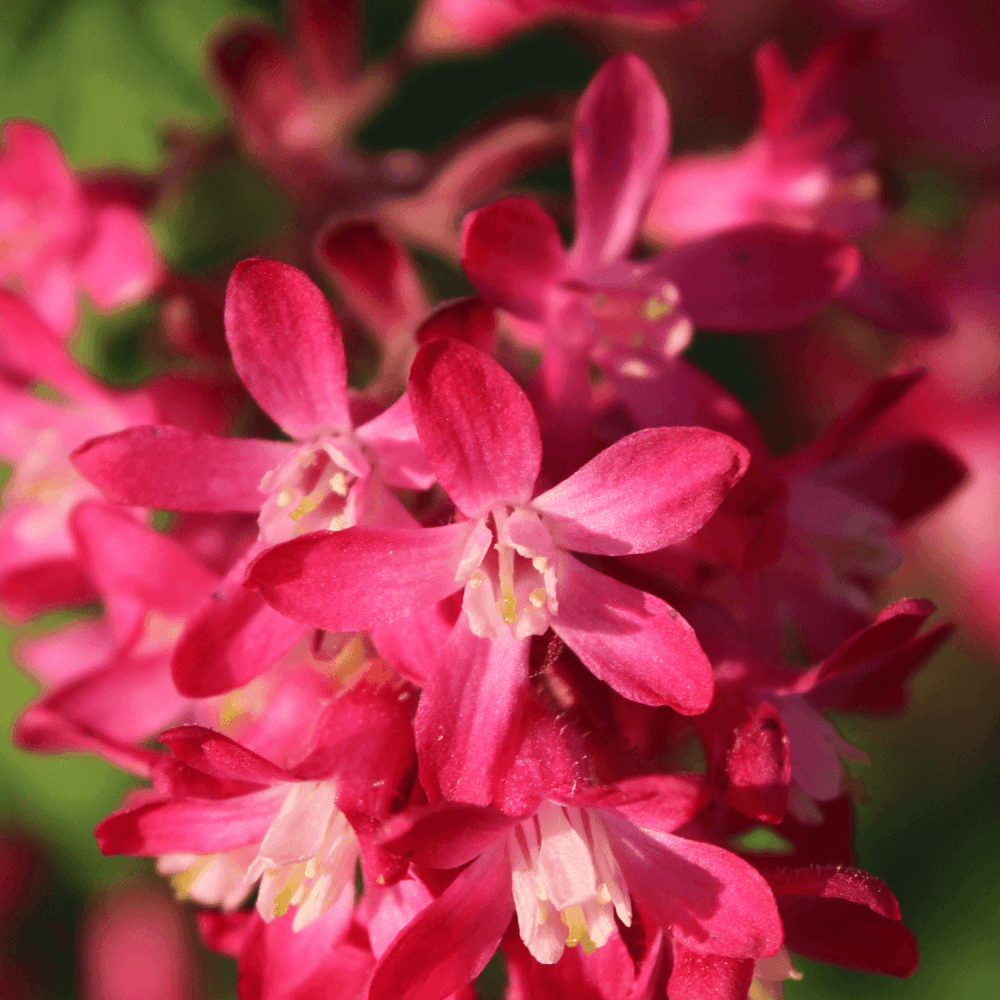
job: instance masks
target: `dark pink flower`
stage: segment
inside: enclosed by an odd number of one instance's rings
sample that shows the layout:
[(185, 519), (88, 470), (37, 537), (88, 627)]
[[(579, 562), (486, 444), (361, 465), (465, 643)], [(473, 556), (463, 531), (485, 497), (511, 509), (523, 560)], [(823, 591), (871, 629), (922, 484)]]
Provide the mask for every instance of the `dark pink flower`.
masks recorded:
[(633, 900), (651, 923), (696, 953), (746, 959), (774, 954), (781, 942), (780, 921), (767, 885), (758, 873), (724, 849), (678, 837), (672, 831), (692, 817), (703, 801), (700, 778), (682, 775), (651, 775), (582, 791), (568, 802), (546, 800), (530, 815), (511, 817), (482, 808), (444, 803), (400, 815), (391, 822), (382, 838), (386, 846), (421, 864), (448, 869), (467, 865), (438, 899), (416, 916), (380, 959), (371, 988), (371, 998), (443, 997), (475, 976), (486, 963), (515, 914), (523, 944), (538, 962), (556, 963), (566, 947), (580, 946), (587, 953), (612, 941), (616, 918), (627, 927), (633, 920)]
[(56, 141), (42, 126), (26, 121), (8, 121), (3, 127), (0, 169), (0, 284), (21, 294), (58, 334), (66, 337), (76, 325), (78, 293), (84, 292), (99, 309), (110, 310), (146, 297), (152, 292), (161, 276), (162, 263), (143, 218), (130, 204), (89, 197), (87, 187), (72, 173)]
[(360, 528), (306, 536), (266, 552), (250, 567), (248, 582), (282, 613), (333, 632), (361, 629), (414, 614), (463, 589), (463, 610), (423, 691), (416, 723), (424, 784), (433, 791), (486, 805), (491, 799), (522, 710), (530, 638), (552, 627), (593, 673), (628, 698), (649, 704), (670, 704), (686, 714), (703, 711), (711, 700), (712, 676), (691, 628), (667, 604), (594, 570), (569, 552), (608, 556), (658, 549), (687, 536), (706, 520), (745, 468), (745, 450), (724, 435), (696, 428), (658, 428), (625, 437), (554, 488), (534, 496), (541, 462), (541, 441), (530, 403), (511, 377), (486, 355), (456, 340), (438, 340), (422, 346), (411, 372), (408, 394), (420, 438), (436, 476), (466, 520), (440, 528)]
[(113, 501), (181, 511), (259, 511), (259, 545), (230, 571), (217, 595), (202, 608), (180, 641), (174, 662), (175, 678), (181, 691), (196, 697), (217, 694), (248, 682), (294, 645), (304, 629), (274, 612), (241, 584), (247, 562), (261, 547), (319, 529), (335, 530), (358, 523), (397, 525), (411, 520), (386, 485), (423, 489), (433, 482), (404, 397), (380, 415), (354, 430), (350, 416), (345, 359), (339, 327), (323, 294), (301, 271), (279, 262), (256, 259), (238, 265), (230, 279), (226, 310), (227, 336), (237, 371), (260, 406), (293, 438), (292, 442), (214, 437), (167, 425), (138, 427), (88, 442), (74, 453), (74, 464)]

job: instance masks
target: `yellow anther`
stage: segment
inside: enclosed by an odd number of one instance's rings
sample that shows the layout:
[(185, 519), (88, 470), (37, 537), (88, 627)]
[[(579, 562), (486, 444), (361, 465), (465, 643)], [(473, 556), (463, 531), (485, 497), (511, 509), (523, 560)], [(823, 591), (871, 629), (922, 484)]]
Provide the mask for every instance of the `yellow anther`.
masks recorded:
[(291, 512), (289, 516), (296, 521), (300, 521), (302, 518), (316, 509), (318, 505), (318, 501), (310, 496), (303, 498), (295, 510)]
[(544, 573), (548, 566), (548, 561), (547, 557), (541, 556), (536, 556), (532, 558), (532, 564), (535, 570), (541, 573)]
[(343, 471), (339, 471), (329, 479), (329, 485), (333, 491), (342, 497), (346, 497), (348, 492), (348, 484), (347, 477)]
[(283, 488), (278, 494), (276, 502), (279, 508), (285, 508), (292, 500), (292, 496), (291, 492)]
[(497, 610), (507, 625), (512, 625), (516, 623), (516, 598), (512, 587), (505, 587), (502, 591), (501, 597), (496, 604)]
[(611, 904), (611, 896), (608, 887), (606, 883), (601, 883), (597, 889), (597, 900), (603, 904)]
[(576, 905), (565, 908), (561, 914), (562, 921), (568, 928), (566, 943), (567, 947), (573, 947), (579, 944), (584, 952), (588, 954), (596, 950), (596, 945), (590, 937), (583, 911), (582, 906)]
[(473, 588), (479, 587), (486, 579), (486, 574), (480, 569), (476, 569), (471, 575), (468, 582), (469, 586)]
[(334, 531), (339, 531), (343, 529), (345, 524), (345, 518), (343, 514), (333, 516), (329, 523), (329, 530)]
[(529, 600), (534, 607), (540, 609), (546, 604), (546, 590), (540, 587), (533, 589), (529, 595)]
[(673, 311), (673, 303), (667, 301), (657, 296), (652, 296), (643, 303), (641, 310), (642, 317), (651, 322), (655, 321), (666, 315)]

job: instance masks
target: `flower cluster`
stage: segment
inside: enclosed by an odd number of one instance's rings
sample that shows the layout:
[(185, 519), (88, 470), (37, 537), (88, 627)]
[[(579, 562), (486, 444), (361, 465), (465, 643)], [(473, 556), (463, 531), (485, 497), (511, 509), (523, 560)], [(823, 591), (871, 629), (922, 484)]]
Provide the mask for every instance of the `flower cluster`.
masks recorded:
[[(900, 562), (899, 532), (954, 494), (967, 467), (932, 436), (883, 433), (925, 388), (919, 367), (900, 367), (869, 380), (808, 445), (778, 456), (741, 402), (683, 354), (697, 334), (797, 330), (834, 308), (902, 335), (926, 338), (947, 328), (943, 305), (854, 245), (884, 216), (873, 158), (833, 99), (850, 50), (832, 42), (797, 72), (773, 42), (759, 49), (760, 128), (737, 150), (669, 159), (669, 105), (649, 65), (632, 53), (609, 57), (574, 107), (512, 112), (431, 160), (412, 153), (362, 154), (348, 139), (401, 77), (402, 56), (364, 66), (353, 4), (297, 0), (289, 40), (258, 24), (232, 26), (216, 40), (212, 61), (242, 146), (288, 189), (301, 208), (299, 265), (255, 256), (230, 267), (225, 288), (168, 271), (147, 231), (137, 178), (102, 184), (72, 174), (48, 132), (24, 121), (6, 125), (0, 164), (0, 451), (13, 466), (0, 517), (0, 604), (12, 620), (79, 606), (93, 611), (18, 648), (42, 692), (18, 719), (14, 738), (26, 749), (96, 753), (143, 781), (95, 831), (101, 851), (152, 857), (179, 897), (194, 903), (205, 943), (238, 959), (242, 1000), (330, 997), (413, 1000), (472, 996), (472, 983), (499, 949), (506, 958), (510, 1000), (576, 995), (684, 1000), (778, 1000), (795, 970), (790, 952), (864, 971), (908, 976), (919, 955), (889, 887), (853, 865), (851, 762), (867, 759), (837, 731), (829, 713), (882, 714), (905, 706), (907, 681), (950, 634), (927, 599), (880, 604), (878, 584)], [(426, 0), (406, 44), (406, 56), (489, 44), (545, 19), (663, 30), (698, 16), (698, 0)], [(67, 353), (80, 290), (101, 310), (157, 293), (176, 366), (127, 392), (106, 385)], [(556, 217), (512, 183), (569, 138), (574, 199), (568, 248)], [(476, 295), (434, 304), (410, 252), (419, 246), (459, 263)], [(340, 323), (371, 333), (382, 363), (364, 384)], [(316, 281), (337, 289), (337, 311)]]

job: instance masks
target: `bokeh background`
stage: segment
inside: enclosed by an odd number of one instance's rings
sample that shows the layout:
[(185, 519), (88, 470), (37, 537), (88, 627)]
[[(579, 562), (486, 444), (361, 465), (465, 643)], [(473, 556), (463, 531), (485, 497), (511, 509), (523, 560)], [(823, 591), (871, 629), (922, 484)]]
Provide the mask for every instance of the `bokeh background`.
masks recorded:
[[(852, 766), (867, 792), (858, 820), (858, 863), (890, 884), (921, 944), (923, 964), (909, 981), (888, 980), (799, 961), (804, 979), (787, 987), (788, 998), (991, 1000), (1000, 994), (1000, 673), (988, 647), (963, 628), (913, 683), (913, 702), (905, 716), (886, 720), (838, 720), (844, 734), (871, 754), (872, 764)], [(126, 976), (111, 983), (94, 972), (103, 947), (130, 939), (106, 933), (114, 913), (142, 939), (144, 920), (162, 929), (176, 949), (162, 953), (164, 990), (178, 988), (205, 1000), (234, 996), (234, 968), (197, 945), (191, 921), (177, 923), (151, 863), (100, 856), (92, 837), (93, 825), (117, 805), (130, 780), (96, 758), (30, 756), (13, 748), (6, 734), (35, 687), (13, 664), (22, 630), (5, 629), (0, 695), (0, 968), (30, 970), (30, 996), (92, 1000), (157, 999)], [(163, 165), (167, 145), (186, 133), (224, 131), (224, 114), (205, 73), (205, 42), (223, 19), (251, 15), (281, 25), (281, 3), (222, 0), (6, 0), (0, 20), (0, 117), (35, 118), (53, 129), (75, 168), (127, 167), (150, 172)], [(517, 39), (493, 53), (423, 65), (359, 136), (366, 147), (432, 149), (513, 98), (552, 91), (579, 92), (603, 57), (593, 38), (548, 28)], [(675, 151), (739, 142), (751, 132), (756, 104), (749, 53), (775, 31), (794, 56), (825, 32), (822, 5), (726, 3), (708, 24), (644, 45), (643, 54), (657, 65), (674, 113)], [(154, 231), (169, 262), (189, 272), (209, 274), (250, 252), (280, 251), (291, 211), (282, 193), (235, 148), (195, 178), (185, 195), (158, 207)], [(888, 160), (882, 164), (898, 222), (938, 236), (961, 232), (982, 181), (982, 172), (944, 146), (885, 137)], [(136, 382), (156, 366), (153, 303), (108, 317), (88, 312), (72, 349), (81, 360), (118, 385)], [(718, 337), (695, 343), (696, 359), (737, 392), (766, 424), (776, 393), (803, 394), (781, 362), (783, 341)], [(369, 53), (384, 52), (402, 35), (413, 7), (409, 0), (370, 0), (366, 16)], [(947, 586), (912, 554), (884, 596), (927, 595), (960, 616)], [(425, 278), (439, 297), (460, 294), (466, 287), (460, 274), (430, 256), (419, 259)], [(527, 186), (556, 198), (570, 190), (565, 162), (528, 177)], [(770, 427), (776, 448), (793, 444), (787, 425)], [(481, 986), (485, 995), (496, 995), (500, 981), (492, 971)], [(35, 633), (66, 619), (52, 617), (29, 627)], [(867, 344), (863, 349), (875, 356), (886, 346)]]

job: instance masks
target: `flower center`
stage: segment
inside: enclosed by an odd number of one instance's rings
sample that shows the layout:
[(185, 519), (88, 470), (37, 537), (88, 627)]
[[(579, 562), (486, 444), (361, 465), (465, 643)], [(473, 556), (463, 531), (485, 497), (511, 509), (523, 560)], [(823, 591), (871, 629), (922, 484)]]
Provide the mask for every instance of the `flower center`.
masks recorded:
[(518, 638), (544, 633), (558, 608), (557, 587), (558, 551), (539, 515), (528, 507), (508, 508), (505, 504), (491, 510), (493, 528), (489, 528), (486, 518), (479, 522), (466, 546), (456, 579), (465, 583), (463, 607), (475, 635), (494, 638), (507, 627)]
[(512, 887), (521, 937), (532, 956), (546, 965), (558, 961), (565, 947), (580, 945), (586, 954), (605, 944), (613, 931), (615, 911), (626, 926), (631, 925), (631, 907), (629, 894), (600, 817), (593, 811), (545, 802), (534, 816), (522, 822), (508, 835), (507, 844), (512, 870)]
[(265, 475), (260, 484), (260, 490), (268, 495), (259, 515), (260, 540), (269, 545), (288, 540), (299, 535), (318, 530), (338, 530), (356, 523), (358, 518), (359, 492), (355, 487), (359, 480), (366, 480), (371, 470), (369, 462), (355, 443), (343, 437), (329, 437), (317, 443), (305, 445), (282, 464)]

